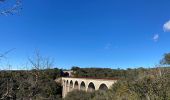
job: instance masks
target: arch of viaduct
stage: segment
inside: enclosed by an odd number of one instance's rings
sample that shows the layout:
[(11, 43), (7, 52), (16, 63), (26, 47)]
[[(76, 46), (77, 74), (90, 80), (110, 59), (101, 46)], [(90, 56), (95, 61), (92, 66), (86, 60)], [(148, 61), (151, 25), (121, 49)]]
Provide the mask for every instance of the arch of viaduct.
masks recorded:
[(62, 77), (62, 87), (63, 85), (62, 95), (63, 99), (67, 94), (67, 93), (77, 89), (77, 90), (81, 90), (85, 91), (90, 92), (98, 90), (106, 90), (110, 88), (117, 80), (113, 79), (103, 79), (87, 78), (76, 78), (66, 77)]

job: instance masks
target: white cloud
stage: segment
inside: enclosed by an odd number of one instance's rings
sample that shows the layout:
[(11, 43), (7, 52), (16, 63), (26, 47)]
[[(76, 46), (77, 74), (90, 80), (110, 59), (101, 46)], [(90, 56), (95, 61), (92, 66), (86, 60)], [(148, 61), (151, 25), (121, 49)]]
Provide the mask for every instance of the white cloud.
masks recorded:
[(170, 32), (170, 20), (166, 22), (163, 26), (164, 33), (165, 32)]
[(152, 39), (156, 42), (157, 42), (160, 36), (158, 35), (160, 34), (155, 34)]
[(112, 44), (111, 43), (107, 43), (104, 48), (104, 49), (109, 50), (111, 48)]

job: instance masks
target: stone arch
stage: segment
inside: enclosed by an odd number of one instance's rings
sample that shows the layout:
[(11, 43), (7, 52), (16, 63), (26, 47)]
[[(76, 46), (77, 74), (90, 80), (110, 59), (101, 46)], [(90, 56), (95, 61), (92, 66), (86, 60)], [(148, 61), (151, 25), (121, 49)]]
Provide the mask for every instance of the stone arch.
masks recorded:
[(78, 81), (75, 81), (74, 85), (74, 89), (79, 89), (79, 86)]
[(69, 81), (67, 79), (66, 84), (66, 91), (69, 92)]
[(71, 79), (70, 84), (69, 90), (71, 90), (69, 91), (73, 90), (73, 81)]
[(80, 90), (81, 90), (85, 91), (86, 89), (86, 87), (84, 81), (82, 81), (80, 85)]
[(95, 87), (94, 83), (90, 82), (88, 86), (88, 87), (87, 91), (90, 92), (94, 92), (95, 91)]
[(62, 84), (65, 85), (65, 81), (64, 79)]
[(104, 91), (108, 90), (108, 86), (107, 88), (106, 83), (105, 85), (104, 83), (100, 85), (99, 89), (100, 91)]

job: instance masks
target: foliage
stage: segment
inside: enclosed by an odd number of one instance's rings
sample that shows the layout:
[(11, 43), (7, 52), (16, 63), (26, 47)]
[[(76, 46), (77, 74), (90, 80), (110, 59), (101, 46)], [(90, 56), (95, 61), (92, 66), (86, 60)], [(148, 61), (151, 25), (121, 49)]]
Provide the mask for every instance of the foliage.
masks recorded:
[[(105, 78), (118, 78), (118, 82), (113, 85), (112, 88), (107, 91), (103, 92), (99, 91), (94, 92), (89, 95), (89, 93), (84, 93), (86, 99), (87, 98), (89, 100), (170, 100), (170, 68), (168, 67), (167, 66), (170, 65), (170, 53), (166, 53), (160, 63), (162, 66), (167, 65), (165, 66), (167, 67), (150, 68), (146, 69), (142, 68), (134, 69), (129, 69), (125, 70), (121, 69), (114, 70), (116, 69), (112, 69), (92, 68), (85, 68), (73, 67), (72, 70), (77, 73), (74, 73), (75, 78), (76, 77), (86, 77)], [(77, 92), (77, 94), (75, 94), (71, 92), (66, 98), (70, 98), (71, 99), (75, 97), (79, 99), (75, 99), (78, 100), (79, 100), (84, 97), (81, 94), (81, 92)]]
[(77, 90), (73, 91), (67, 94), (67, 97), (64, 98), (64, 100), (89, 100), (93, 97), (93, 93), (88, 93), (84, 91), (80, 91)]
[(27, 71), (1, 71), (0, 74), (0, 89), (3, 91), (0, 91), (0, 99), (5, 99), (22, 100), (31, 100), (29, 99), (36, 100), (41, 100), (45, 99), (49, 100), (56, 99), (61, 99), (61, 84), (56, 83), (54, 80), (56, 78), (60, 77), (60, 70), (58, 69), (45, 69), (47, 70), (43, 70), (39, 71), (39, 75), (37, 80), (36, 77), (34, 73), (35, 70)]
[[(105, 91), (100, 91), (90, 92), (80, 91), (76, 90), (68, 93), (64, 100), (170, 100), (170, 68), (166, 66), (166, 67), (151, 68), (143, 69), (145, 68), (130, 69), (130, 68), (125, 70), (123, 69), (96, 68), (85, 68), (73, 67), (72, 69), (75, 77), (84, 77), (105, 78), (117, 78), (118, 82), (114, 84), (109, 90)], [(37, 53), (34, 59), (29, 59), (34, 69), (27, 71), (0, 71), (0, 99), (3, 100), (44, 100), (57, 100), (61, 99), (62, 89), (60, 84), (54, 81), (57, 78), (61, 77), (63, 74), (62, 70), (56, 69), (50, 69), (51, 63), (48, 59), (43, 58)], [(161, 59), (162, 64), (170, 65), (170, 53), (166, 54), (162, 60)]]
[[(90, 94), (89, 93), (78, 91), (80, 92), (71, 92), (66, 96), (66, 100), (81, 100), (82, 97), (85, 100), (170, 100), (170, 68), (161, 68), (145, 69), (138, 68), (140, 69), (127, 69), (126, 71), (130, 72), (125, 74), (127, 74), (125, 78), (121, 79), (119, 79), (117, 83), (112, 86), (112, 88), (107, 91), (103, 92), (104, 91), (97, 91)], [(136, 74), (135, 78), (130, 78), (135, 74)], [(161, 75), (159, 71), (163, 72), (162, 73)], [(131, 77), (127, 77), (128, 75)], [(83, 94), (85, 95), (82, 95)]]
[(87, 77), (102, 78), (118, 78), (123, 79), (127, 78), (132, 79), (136, 78), (138, 75), (143, 74), (147, 74), (147, 72), (148, 70), (143, 68), (133, 69), (134, 70), (130, 69), (130, 68), (126, 70), (122, 69), (117, 69), (101, 68), (86, 68), (72, 67), (72, 70), (76, 73), (73, 73), (75, 77)]
[(162, 64), (170, 65), (170, 53), (166, 53), (161, 61), (161, 65)]

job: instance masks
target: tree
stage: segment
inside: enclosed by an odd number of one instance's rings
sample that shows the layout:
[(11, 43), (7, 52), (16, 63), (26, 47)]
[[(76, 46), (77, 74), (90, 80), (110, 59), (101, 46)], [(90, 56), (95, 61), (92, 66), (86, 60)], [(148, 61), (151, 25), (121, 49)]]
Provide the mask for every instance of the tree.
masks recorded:
[(59, 78), (60, 71), (56, 69), (55, 70), (53, 69), (54, 70), (51, 69), (53, 64), (52, 65), (52, 61), (48, 58), (44, 57), (41, 56), (39, 52), (36, 52), (34, 57), (33, 58), (29, 58), (29, 60), (32, 66), (33, 66), (32, 69), (31, 74), (34, 76), (32, 82), (29, 83), (32, 84), (32, 88), (33, 88), (31, 95), (30, 93), (31, 97), (30, 99), (36, 99), (40, 100), (45, 99), (51, 100), (52, 99), (56, 99), (60, 97), (62, 95), (55, 95), (57, 94), (61, 94), (61, 84), (57, 84), (54, 80), (58, 76)]
[(4, 6), (0, 8), (0, 15), (11, 15), (19, 12), (22, 8), (22, 2), (21, 1), (23, 0), (0, 0), (0, 5), (2, 5)]
[(164, 53), (164, 56), (162, 60), (161, 59), (161, 64), (168, 65), (170, 65), (170, 53), (166, 53), (165, 55)]
[(6, 70), (0, 71), (0, 100), (60, 100), (61, 98), (62, 89), (60, 83), (56, 83), (55, 80), (56, 78), (60, 77), (60, 70), (56, 68), (54, 69), (51, 68), (52, 65), (50, 60), (43, 57), (38, 53), (36, 53), (35, 57), (31, 57), (29, 60), (34, 69), (30, 70), (22, 70), (18, 71)]
[(71, 70), (76, 71), (80, 69), (81, 68), (77, 66), (73, 66), (71, 69)]

